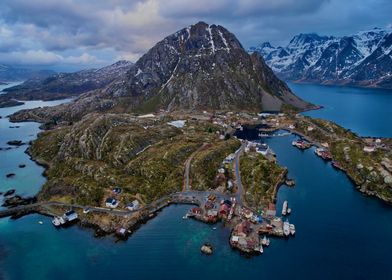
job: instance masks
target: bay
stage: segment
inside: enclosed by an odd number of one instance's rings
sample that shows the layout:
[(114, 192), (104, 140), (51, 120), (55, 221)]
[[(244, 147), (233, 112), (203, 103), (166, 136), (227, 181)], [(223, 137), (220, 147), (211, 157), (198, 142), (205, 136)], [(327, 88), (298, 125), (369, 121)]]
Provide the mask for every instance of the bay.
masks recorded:
[[(262, 256), (246, 258), (230, 248), (228, 241), (230, 233), (220, 223), (214, 231), (213, 226), (181, 218), (190, 206), (171, 206), (165, 209), (156, 217), (138, 230), (125, 242), (116, 242), (111, 236), (95, 240), (92, 231), (74, 227), (58, 230), (51, 225), (50, 218), (32, 214), (18, 220), (0, 219), (0, 279), (94, 279), (119, 278), (144, 279), (203, 279), (222, 278), (227, 279), (272, 277), (276, 279), (392, 279), (389, 263), (392, 249), (392, 208), (375, 199), (366, 197), (357, 192), (345, 174), (332, 168), (329, 164), (314, 155), (313, 150), (299, 151), (290, 145), (295, 136), (270, 138), (266, 141), (276, 153), (280, 164), (289, 168), (289, 176), (297, 180), (295, 188), (280, 187), (278, 198), (278, 212), (281, 207), (283, 200), (287, 199), (293, 211), (289, 218), (290, 222), (295, 223), (297, 231), (295, 238), (285, 239), (274, 238)], [(43, 169), (30, 161), (23, 147), (6, 151), (0, 151), (0, 173), (15, 171), (16, 177), (9, 181), (0, 174), (0, 191), (14, 185), (20, 193), (36, 193), (45, 180), (41, 174)], [(23, 128), (11, 129), (7, 119), (3, 118), (0, 123), (0, 146), (4, 146), (8, 139), (33, 140), (39, 130), (37, 123), (23, 123)], [(343, 113), (335, 114), (332, 110), (343, 110), (338, 106), (329, 105), (322, 100), (329, 100), (323, 95), (331, 90), (318, 85), (319, 90), (312, 85), (314, 94), (312, 102), (331, 107), (332, 113), (323, 113), (325, 117), (334, 116), (337, 123), (342, 124), (346, 121)], [(354, 131), (366, 135), (377, 131), (370, 122), (363, 122), (360, 118), (356, 123), (354, 117)], [(200, 246), (205, 242), (211, 242), (216, 250), (211, 257), (200, 254)], [(0, 108), (0, 115), (5, 116), (23, 107)], [(384, 129), (377, 136), (388, 135), (388, 126), (384, 121)], [(303, 97), (309, 91), (298, 89), (294, 91)], [(29, 165), (24, 169), (18, 169), (16, 165), (23, 162)], [(49, 105), (45, 103), (25, 104), (30, 107)], [(385, 114), (386, 106), (380, 106), (381, 114)], [(383, 99), (384, 94), (371, 97)], [(295, 85), (301, 88), (308, 85)], [(37, 221), (44, 221), (42, 226)], [(319, 111), (307, 112), (313, 114)]]

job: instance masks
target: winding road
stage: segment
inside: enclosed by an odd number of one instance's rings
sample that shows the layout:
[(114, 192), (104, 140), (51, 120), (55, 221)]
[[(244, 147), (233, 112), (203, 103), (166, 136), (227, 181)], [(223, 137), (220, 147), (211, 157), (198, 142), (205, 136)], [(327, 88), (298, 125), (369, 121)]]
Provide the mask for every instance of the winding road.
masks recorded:
[(234, 169), (236, 179), (237, 191), (236, 196), (236, 200), (239, 205), (242, 205), (243, 186), (242, 184), (240, 172), (240, 157), (246, 145), (245, 143), (242, 143), (241, 147), (235, 152), (235, 156)]
[[(52, 206), (65, 207), (71, 209), (84, 209), (88, 208), (91, 213), (106, 213), (112, 215), (125, 217), (135, 213), (147, 210), (148, 211), (153, 212), (169, 203), (188, 203), (192, 204), (203, 205), (207, 197), (211, 194), (215, 194), (220, 199), (229, 199), (231, 196), (214, 191), (198, 191), (190, 190), (189, 180), (190, 164), (192, 159), (195, 154), (208, 146), (209, 144), (205, 143), (189, 157), (185, 165), (184, 182), (185, 180), (185, 189), (181, 192), (177, 192), (163, 197), (136, 210), (119, 210), (115, 209), (74, 204), (52, 201), (46, 201), (0, 210), (0, 218), (22, 213), (25, 212), (35, 211), (39, 212), (38, 210), (43, 208), (47, 210), (46, 212), (50, 213), (49, 207)], [(239, 149), (235, 153), (234, 169), (236, 178), (236, 183), (238, 188), (236, 196), (237, 203), (242, 204), (242, 199), (243, 188), (239, 168), (239, 158), (245, 146), (244, 142)]]

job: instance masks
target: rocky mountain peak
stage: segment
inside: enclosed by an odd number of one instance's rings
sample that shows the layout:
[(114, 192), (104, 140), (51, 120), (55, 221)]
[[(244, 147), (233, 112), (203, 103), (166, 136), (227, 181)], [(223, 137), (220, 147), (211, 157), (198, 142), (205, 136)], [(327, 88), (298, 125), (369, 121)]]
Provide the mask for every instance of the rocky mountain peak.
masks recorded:
[(250, 55), (246, 52), (236, 37), (222, 26), (200, 22), (182, 29), (168, 36), (159, 42), (137, 61), (125, 74), (120, 76), (106, 87), (83, 95), (73, 103), (42, 112), (34, 111), (35, 116), (42, 115), (46, 118), (54, 113), (56, 118), (61, 119), (76, 120), (91, 112), (108, 112), (124, 113), (135, 112), (144, 113), (162, 110), (188, 112), (209, 110), (214, 111), (249, 111), (253, 112), (268, 111), (278, 111), (283, 108), (302, 109), (312, 106), (294, 95), (283, 81), (278, 79), (259, 54)]
[[(282, 78), (288, 80), (334, 84), (345, 84), (365, 86), (372, 86), (392, 88), (392, 70), (391, 66), (392, 60), (390, 53), (392, 49), (390, 39), (392, 32), (391, 28), (374, 28), (369, 30), (360, 31), (352, 35), (340, 37), (324, 36), (320, 36), (316, 34), (300, 34), (294, 37), (289, 44), (283, 47), (273, 48), (266, 47), (262, 48), (251, 48), (250, 50), (256, 51), (262, 55), (270, 67)], [(277, 52), (278, 48), (284, 49), (284, 52)]]

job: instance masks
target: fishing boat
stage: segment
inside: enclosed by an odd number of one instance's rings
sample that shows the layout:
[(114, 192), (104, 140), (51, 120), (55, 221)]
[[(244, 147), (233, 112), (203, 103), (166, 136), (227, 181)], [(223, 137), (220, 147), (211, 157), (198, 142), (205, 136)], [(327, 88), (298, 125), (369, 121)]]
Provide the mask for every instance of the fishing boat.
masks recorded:
[(264, 246), (269, 246), (270, 242), (270, 241), (265, 235), (261, 241), (261, 244)]
[(318, 148), (315, 150), (315, 154), (324, 159), (325, 160), (330, 160), (332, 159), (332, 155), (331, 154), (327, 149), (323, 148)]
[(293, 224), (289, 224), (290, 233), (291, 235), (295, 235), (295, 231), (296, 233), (295, 229), (295, 225)]
[(285, 221), (283, 224), (283, 232), (285, 236), (289, 236), (290, 234), (290, 225), (288, 221)]
[(282, 210), (282, 214), (284, 217), (287, 213), (288, 203), (286, 199), (283, 203)]
[(58, 227), (65, 223), (64, 219), (61, 217), (57, 216), (53, 218), (52, 223), (55, 227)]
[(294, 140), (293, 142), (292, 140), (292, 145), (300, 149), (306, 149), (310, 147), (311, 145), (311, 144), (303, 140)]

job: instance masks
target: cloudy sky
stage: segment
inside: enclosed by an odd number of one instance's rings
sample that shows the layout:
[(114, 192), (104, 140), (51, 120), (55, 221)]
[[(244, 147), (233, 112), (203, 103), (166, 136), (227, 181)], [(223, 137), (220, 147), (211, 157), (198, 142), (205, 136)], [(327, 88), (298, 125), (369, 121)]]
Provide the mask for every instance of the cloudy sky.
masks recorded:
[(120, 59), (127, 59), (134, 61), (163, 37), (200, 20), (210, 23), (221, 24), (237, 35), (245, 48), (266, 41), (270, 41), (274, 44), (284, 44), (294, 35), (300, 33), (315, 32), (327, 35), (343, 35), (374, 27), (386, 27), (392, 23), (392, 1), (387, 0), (216, 0), (45, 0), (0, 0), (0, 63), (16, 65), (32, 65), (38, 67), (66, 71), (106, 65)]

